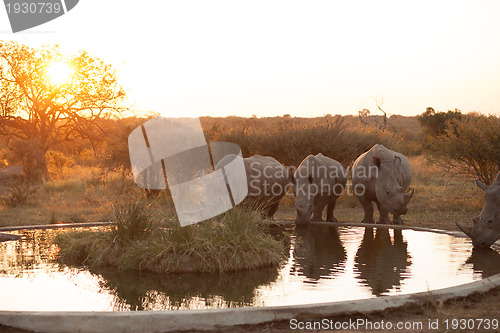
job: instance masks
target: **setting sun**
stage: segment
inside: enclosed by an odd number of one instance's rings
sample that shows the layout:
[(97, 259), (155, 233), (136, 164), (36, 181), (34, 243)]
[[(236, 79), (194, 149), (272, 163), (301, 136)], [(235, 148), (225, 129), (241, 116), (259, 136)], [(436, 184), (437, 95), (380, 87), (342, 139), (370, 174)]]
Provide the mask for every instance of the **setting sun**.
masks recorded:
[(70, 78), (72, 74), (72, 70), (70, 66), (66, 63), (62, 62), (55, 62), (57, 63), (53, 63), (47, 67), (47, 71), (46, 72), (51, 83), (55, 85), (60, 85), (66, 83)]

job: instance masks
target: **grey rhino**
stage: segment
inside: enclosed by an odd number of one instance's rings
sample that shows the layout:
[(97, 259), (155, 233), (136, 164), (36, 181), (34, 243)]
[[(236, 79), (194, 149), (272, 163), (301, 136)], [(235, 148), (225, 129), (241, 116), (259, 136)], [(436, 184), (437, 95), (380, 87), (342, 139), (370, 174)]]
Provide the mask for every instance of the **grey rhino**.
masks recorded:
[(393, 224), (402, 224), (402, 219), (400, 215), (407, 214), (407, 205), (414, 193), (413, 188), (410, 193), (406, 193), (409, 187), (411, 180), (411, 167), (407, 158), (403, 155), (387, 148), (379, 144), (375, 144), (371, 149), (359, 156), (353, 165), (352, 174), (352, 180), (354, 192), (361, 203), (365, 214), (362, 223), (374, 223), (373, 212), (373, 202), (376, 202), (380, 215), (380, 223), (386, 224), (390, 224), (389, 213), (393, 213)]
[(311, 155), (307, 156), (301, 163), (291, 178), (294, 185), (296, 216), (296, 224), (303, 224), (308, 223), (313, 213), (312, 221), (322, 221), (322, 213), (326, 205), (327, 207), (326, 221), (336, 222), (333, 212), (335, 207), (336, 201), (342, 194), (346, 185), (347, 173), (342, 165), (336, 161), (319, 153), (315, 156)]
[(484, 206), (479, 216), (473, 218), (473, 227), (464, 226), (457, 222), (456, 224), (459, 229), (472, 239), (474, 247), (483, 248), (491, 246), (496, 240), (500, 238), (500, 172), (491, 186), (488, 186), (479, 180), (475, 182), (484, 192)]
[[(254, 155), (243, 159), (247, 178), (248, 189), (248, 193), (241, 205), (247, 205), (255, 209), (261, 210), (265, 216), (272, 219), (279, 206), (279, 203), (286, 193), (289, 182), (289, 173), (287, 168), (282, 164), (272, 157), (258, 155)], [(221, 168), (236, 158), (240, 158), (238, 155), (230, 154), (220, 160), (215, 167), (216, 170)]]

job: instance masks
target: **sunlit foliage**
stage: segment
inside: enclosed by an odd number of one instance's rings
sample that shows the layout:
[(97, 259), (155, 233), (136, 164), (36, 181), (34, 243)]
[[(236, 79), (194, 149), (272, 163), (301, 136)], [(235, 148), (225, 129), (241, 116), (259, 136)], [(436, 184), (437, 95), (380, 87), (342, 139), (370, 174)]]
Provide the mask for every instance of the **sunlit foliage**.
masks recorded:
[[(51, 148), (62, 142), (82, 138), (92, 141), (99, 129), (96, 120), (112, 116), (121, 110), (125, 92), (118, 83), (116, 74), (111, 66), (83, 51), (68, 57), (64, 56), (57, 46), (51, 47), (34, 48), (14, 42), (0, 42), (0, 133), (7, 136), (26, 148), (22, 157), (26, 174), (34, 179), (47, 175), (45, 153)], [(62, 73), (65, 65), (66, 73)]]

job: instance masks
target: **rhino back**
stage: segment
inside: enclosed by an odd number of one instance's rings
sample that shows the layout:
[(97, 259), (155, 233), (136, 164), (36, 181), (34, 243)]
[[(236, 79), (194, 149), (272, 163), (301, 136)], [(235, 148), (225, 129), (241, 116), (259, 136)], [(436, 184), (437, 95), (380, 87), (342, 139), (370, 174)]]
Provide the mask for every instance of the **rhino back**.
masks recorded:
[(347, 180), (347, 173), (345, 169), (341, 163), (331, 158), (325, 156), (320, 153), (315, 156), (322, 164), (323, 165), (328, 168), (329, 172), (331, 172), (333, 176), (333, 180), (335, 184), (341, 184), (345, 185)]
[[(268, 186), (278, 182), (284, 189), (288, 182), (288, 169), (282, 164), (272, 157), (258, 155), (254, 155), (244, 159), (245, 167), (249, 184), (249, 195), (256, 195), (256, 187), (262, 188), (265, 182)], [(249, 182), (253, 181), (253, 187)]]
[(395, 167), (394, 171), (399, 185), (405, 190), (407, 190), (411, 182), (412, 173), (410, 164), (407, 158), (402, 154), (389, 149), (381, 145), (375, 145), (374, 155), (384, 160), (391, 162), (395, 160), (395, 157), (399, 157), (401, 161), (398, 167)]
[(353, 184), (363, 184), (368, 185), (376, 181), (378, 173), (370, 171), (376, 166), (373, 158), (378, 157), (382, 163), (387, 162), (392, 163), (397, 155), (401, 160), (399, 166), (394, 168), (398, 184), (406, 190), (409, 186), (411, 181), (411, 167), (407, 158), (403, 155), (387, 148), (380, 144), (376, 144), (371, 149), (359, 156), (353, 164), (352, 173)]

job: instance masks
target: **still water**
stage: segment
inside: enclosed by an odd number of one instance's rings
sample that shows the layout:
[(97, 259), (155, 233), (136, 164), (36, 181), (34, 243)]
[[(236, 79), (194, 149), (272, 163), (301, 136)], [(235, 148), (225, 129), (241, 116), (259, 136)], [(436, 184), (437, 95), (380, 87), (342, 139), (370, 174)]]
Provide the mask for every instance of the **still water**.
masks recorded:
[(199, 309), (256, 306), (288, 305), (340, 301), (425, 291), (462, 284), (500, 273), (500, 254), (493, 250), (474, 251), (469, 240), (446, 235), (408, 230), (377, 229), (354, 227), (336, 227), (316, 225), (292, 231), (289, 258), (279, 267), (224, 274), (159, 274), (132, 272), (120, 272), (113, 270), (89, 270), (84, 267), (76, 268), (58, 264), (56, 260), (58, 248), (49, 241), (54, 233), (63, 231), (43, 230), (18, 232), (23, 238), (18, 241), (0, 243), (0, 310), (83, 311), (120, 311), (143, 310)]

